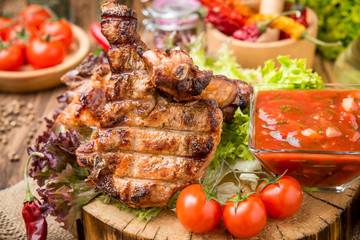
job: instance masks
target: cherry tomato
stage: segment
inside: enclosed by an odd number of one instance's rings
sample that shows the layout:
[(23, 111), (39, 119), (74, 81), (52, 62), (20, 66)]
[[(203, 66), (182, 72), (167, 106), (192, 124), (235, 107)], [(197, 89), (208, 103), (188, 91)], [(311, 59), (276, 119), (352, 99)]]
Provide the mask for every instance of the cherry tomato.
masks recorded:
[(11, 27), (8, 26), (11, 24), (11, 19), (0, 17), (0, 38), (5, 41), (9, 38), (9, 35), (11, 31)]
[(59, 39), (65, 46), (67, 50), (68, 49), (73, 41), (73, 35), (70, 23), (65, 20), (62, 19), (54, 22), (44, 22), (40, 27), (40, 35), (45, 37), (49, 34), (51, 38), (55, 39)]
[(207, 232), (216, 227), (221, 219), (221, 213), (222, 211), (220, 203), (212, 199), (206, 203), (206, 196), (199, 184), (194, 184), (185, 188), (180, 194), (177, 200), (176, 206), (176, 210), (177, 216), (181, 224), (187, 229), (192, 232), (198, 233), (202, 233)]
[(24, 54), (23, 52), (18, 46), (14, 45), (10, 45), (6, 47), (4, 46), (0, 46), (0, 70), (11, 71), (15, 71), (20, 69), (20, 68), (24, 63)]
[[(266, 221), (267, 216), (264, 204), (258, 196), (254, 194), (250, 194), (246, 199), (239, 202), (235, 211), (234, 205), (234, 201), (227, 200), (223, 208), (223, 221), (226, 228), (230, 233), (236, 237), (241, 238), (248, 238), (257, 234), (264, 228)], [(235, 199), (237, 196), (233, 196), (230, 198)]]
[(284, 176), (277, 180), (278, 183), (271, 183), (267, 185), (261, 190), (262, 186), (267, 182), (264, 182), (258, 186), (257, 192), (259, 196), (265, 205), (268, 216), (272, 218), (283, 218), (288, 217), (294, 214), (298, 211), (301, 206), (303, 199), (303, 192), (301, 187), (298, 181), (293, 178), (289, 176)]
[(25, 60), (26, 49), (26, 45), (24, 41), (25, 40), (20, 39), (16, 39), (14, 40), (10, 43), (20, 49), (23, 54), (24, 58), (25, 61), (26, 59)]
[(66, 50), (64, 46), (61, 42), (57, 41), (50, 41), (52, 40), (47, 41), (39, 38), (33, 38), (29, 40), (29, 43), (26, 49), (26, 54), (28, 63), (30, 63), (35, 68), (44, 68), (56, 65), (62, 62), (66, 54)]
[(9, 40), (13, 39), (18, 35), (20, 35), (17, 33), (22, 33), (22, 35), (26, 35), (29, 39), (30, 38), (34, 37), (38, 35), (38, 33), (33, 31), (34, 30), (30, 29), (28, 25), (23, 23), (17, 23), (12, 26), (12, 27), (10, 35), (10, 39)]
[(11, 44), (16, 45), (25, 53), (27, 39), (30, 37), (29, 33), (27, 32), (25, 26), (22, 30), (21, 28), (17, 26), (13, 26), (10, 32), (4, 41), (5, 42), (11, 42)]
[(29, 6), (25, 8), (22, 12), (20, 12), (18, 16), (22, 21), (25, 25), (27, 25), (29, 29), (32, 33), (36, 33), (42, 23), (47, 20), (51, 19), (51, 14), (43, 7), (39, 5), (29, 5)]

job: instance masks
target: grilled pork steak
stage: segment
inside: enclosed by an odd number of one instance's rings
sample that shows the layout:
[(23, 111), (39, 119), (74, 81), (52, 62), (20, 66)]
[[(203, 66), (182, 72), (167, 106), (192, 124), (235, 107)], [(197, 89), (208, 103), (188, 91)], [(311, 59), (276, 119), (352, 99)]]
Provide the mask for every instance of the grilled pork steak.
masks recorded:
[[(91, 173), (87, 179), (88, 183), (111, 196), (115, 200), (134, 208), (155, 207), (165, 206), (173, 194), (203, 177), (207, 167), (213, 158), (217, 146), (220, 140), (223, 114), (219, 106), (223, 108), (245, 105), (251, 89), (247, 84), (230, 80), (222, 76), (213, 76), (211, 71), (200, 71), (185, 51), (150, 51), (136, 33), (137, 20), (135, 12), (118, 4), (115, 0), (106, 2), (102, 7), (102, 32), (109, 42), (108, 63), (99, 57), (90, 54), (77, 69), (66, 74), (61, 80), (69, 86), (69, 90), (64, 98), (68, 104), (55, 123), (69, 130), (76, 130), (89, 137), (89, 141), (81, 145), (76, 152), (79, 164), (87, 168)], [(223, 91), (217, 94), (216, 89)], [(95, 131), (91, 136), (88, 132)], [(243, 87), (244, 93), (240, 93)]]

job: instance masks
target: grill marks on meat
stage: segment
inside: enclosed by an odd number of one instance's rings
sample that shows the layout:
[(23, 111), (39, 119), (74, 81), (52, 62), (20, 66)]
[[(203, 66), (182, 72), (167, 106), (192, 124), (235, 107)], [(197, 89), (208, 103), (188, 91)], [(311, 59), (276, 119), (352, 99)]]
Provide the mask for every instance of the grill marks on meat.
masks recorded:
[(137, 152), (159, 154), (179, 156), (200, 157), (206, 157), (211, 151), (216, 143), (214, 138), (211, 133), (203, 133), (179, 131), (154, 129), (149, 128), (129, 127), (120, 127), (118, 128), (97, 132), (97, 135), (89, 142), (79, 147), (78, 152), (82, 153), (86, 153), (110, 151), (122, 151), (124, 150)]
[(233, 116), (235, 111), (238, 107), (245, 108), (248, 102), (253, 89), (245, 82), (237, 80), (230, 80), (226, 77), (222, 75), (212, 75), (212, 71), (201, 71), (194, 64), (187, 52), (180, 50), (171, 51), (149, 50), (142, 54), (148, 69), (152, 76), (151, 77), (152, 84), (167, 93), (173, 96), (176, 101), (188, 101), (203, 98), (207, 98), (215, 100), (223, 112), (225, 122), (230, 122)]
[[(235, 82), (224, 77), (213, 76), (211, 71), (199, 71), (185, 51), (150, 51), (140, 39), (136, 31), (137, 21), (135, 12), (113, 0), (102, 5), (102, 31), (110, 44), (108, 55), (109, 63), (105, 64), (92, 54), (73, 72), (66, 74), (62, 80), (70, 87), (66, 97), (68, 104), (55, 123), (70, 129), (80, 130), (85, 127), (96, 129), (87, 142), (81, 145), (76, 152), (79, 164), (87, 168), (91, 172), (86, 181), (101, 191), (105, 192), (115, 200), (134, 208), (155, 207), (165, 206), (174, 194), (188, 185), (196, 182), (204, 176), (207, 167), (213, 158), (220, 138), (223, 116), (219, 106), (223, 107), (232, 105), (239, 106), (247, 101), (239, 96), (240, 91)], [(216, 87), (225, 92), (221, 98), (215, 95)], [(244, 92), (248, 92), (246, 84)]]
[(152, 101), (136, 100), (131, 99), (113, 102), (106, 105), (103, 114), (101, 122), (102, 126), (111, 127), (121, 124), (131, 126), (140, 126), (147, 127), (189, 131), (216, 131), (222, 119), (218, 114), (217, 106), (213, 101), (207, 100), (198, 100), (198, 101), (182, 103), (170, 102), (166, 99), (162, 97), (158, 97), (157, 99)]
[(202, 158), (161, 155), (157, 155), (126, 151), (121, 152), (117, 151), (118, 152), (111, 152), (99, 153), (99, 152), (88, 154), (79, 153), (78, 156), (80, 160), (92, 170), (99, 164), (100, 158), (107, 165), (112, 166), (116, 166), (114, 170), (114, 177), (123, 178), (130, 178), (154, 180), (161, 179), (167, 181), (183, 181), (187, 182), (188, 180), (193, 178), (197, 175), (199, 171), (203, 170), (203, 160)]
[(63, 97), (68, 104), (64, 111), (63, 110), (57, 119), (57, 124), (62, 125), (71, 130), (77, 130), (91, 126), (98, 127), (102, 111), (105, 105), (105, 86), (107, 85), (110, 69), (107, 61), (104, 61), (103, 57), (90, 54), (78, 67), (76, 70), (71, 71), (63, 76), (61, 80), (68, 86), (69, 90)]
[(170, 51), (168, 50), (164, 52), (159, 50), (150, 50), (143, 53), (142, 55), (149, 70), (152, 74), (151, 80), (152, 84), (163, 91), (168, 93), (173, 96), (176, 101), (187, 101), (197, 99), (197, 97), (206, 87), (210, 82), (212, 75), (212, 71), (200, 71), (197, 66), (194, 65), (192, 59), (185, 51), (179, 50)]
[[(180, 102), (174, 101), (167, 95), (159, 94), (159, 88), (151, 82), (151, 74), (142, 56), (148, 49), (140, 39), (136, 32), (137, 19), (135, 13), (124, 6), (120, 6), (115, 1), (111, 1), (102, 6), (102, 31), (110, 44), (108, 56), (112, 75), (104, 77), (93, 87), (95, 81), (89, 81), (85, 84), (96, 90), (100, 88), (104, 95), (95, 99), (89, 99), (90, 91), (78, 92), (72, 103), (68, 105), (64, 115), (69, 117), (77, 113), (71, 105), (80, 106), (87, 106), (80, 111), (76, 122), (66, 119), (72, 125), (89, 117), (88, 112), (94, 112), (94, 108), (88, 105), (88, 100), (103, 100), (102, 110), (97, 112), (94, 121), (90, 121), (91, 127), (96, 126), (97, 130), (90, 140), (79, 147), (76, 152), (79, 163), (91, 171), (87, 181), (99, 190), (107, 192), (112, 198), (129, 206), (139, 208), (154, 206), (158, 207), (165, 206), (172, 196), (179, 190), (203, 177), (208, 165), (213, 158), (220, 136), (222, 124), (222, 114), (216, 102), (212, 100), (199, 98), (194, 101)], [(202, 73), (193, 65), (196, 75), (195, 85), (203, 79), (211, 80), (211, 73), (206, 71)], [(176, 64), (185, 65), (184, 61)]]

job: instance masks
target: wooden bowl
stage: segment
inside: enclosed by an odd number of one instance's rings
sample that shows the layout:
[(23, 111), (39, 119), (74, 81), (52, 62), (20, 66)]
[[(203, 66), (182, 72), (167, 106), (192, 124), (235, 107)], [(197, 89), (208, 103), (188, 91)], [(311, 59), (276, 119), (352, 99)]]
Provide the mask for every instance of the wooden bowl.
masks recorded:
[[(245, 68), (256, 68), (263, 65), (266, 60), (272, 59), (276, 60), (276, 57), (280, 55), (290, 55), (291, 58), (307, 58), (307, 68), (312, 67), (315, 53), (315, 44), (306, 40), (287, 39), (270, 42), (250, 42), (242, 41), (231, 38), (229, 48), (233, 53), (240, 65)], [(219, 49), (220, 45), (228, 41), (229, 37), (225, 35), (213, 27), (209, 25), (207, 27), (207, 43), (209, 52), (212, 53)], [(314, 11), (308, 8), (307, 11), (307, 20), (309, 24), (307, 31), (310, 36), (315, 37), (317, 36), (318, 24), (318, 18)], [(280, 65), (275, 61), (277, 68)]]
[(52, 67), (35, 70), (30, 65), (26, 65), (19, 71), (0, 71), (0, 91), (19, 93), (24, 92), (28, 92), (42, 90), (57, 86), (61, 84), (60, 77), (70, 70), (76, 67), (88, 53), (90, 48), (90, 41), (87, 33), (78, 26), (72, 25), (72, 28), (74, 36), (74, 40), (67, 53), (67, 54), (62, 63)]

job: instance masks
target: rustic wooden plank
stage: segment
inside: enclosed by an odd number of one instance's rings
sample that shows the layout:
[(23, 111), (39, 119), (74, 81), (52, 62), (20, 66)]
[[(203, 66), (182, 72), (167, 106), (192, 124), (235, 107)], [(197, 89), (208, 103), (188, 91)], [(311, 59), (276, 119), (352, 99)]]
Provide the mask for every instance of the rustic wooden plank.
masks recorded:
[[(256, 236), (249, 239), (351, 239), (351, 235), (358, 217), (354, 212), (358, 211), (359, 193), (358, 189), (360, 184), (360, 181), (356, 181), (349, 189), (342, 193), (318, 193), (312, 192), (304, 194), (304, 200), (301, 209), (293, 216), (283, 219), (268, 219), (264, 230)], [(106, 239), (116, 239), (115, 235), (108, 237), (113, 232), (119, 231), (124, 239), (210, 239), (233, 239), (221, 224), (210, 232), (202, 234), (191, 233), (184, 229), (178, 221), (174, 212), (169, 210), (163, 211), (154, 219), (148, 222), (144, 221), (140, 222), (127, 211), (122, 211), (111, 205), (104, 204), (99, 201), (95, 201), (84, 207), (84, 222), (85, 226), (90, 232), (85, 231), (85, 236), (92, 236), (88, 239), (95, 239), (91, 230), (93, 225), (101, 225), (107, 221), (106, 231), (102, 233), (109, 238)], [(355, 215), (354, 219), (350, 220), (352, 215)], [(90, 222), (88, 218), (92, 218)]]
[(170, 210), (166, 210), (168, 211), (162, 211), (158, 216), (158, 217), (150, 221), (146, 228), (143, 232), (139, 233), (139, 236), (144, 239), (148, 239), (153, 233), (157, 233), (154, 239), (181, 239), (185, 240), (191, 238), (191, 233), (184, 229), (178, 221), (176, 222), (172, 221), (175, 217), (176, 219), (176, 214), (172, 211)]
[[(33, 104), (33, 110), (31, 111), (34, 116), (34, 119), (28, 121), (24, 124), (12, 128), (8, 127), (5, 131), (0, 132), (2, 138), (6, 137), (8, 140), (7, 145), (0, 141), (0, 189), (2, 189), (13, 185), (22, 179), (23, 170), (27, 156), (26, 149), (29, 146), (28, 141), (30, 132), (34, 137), (31, 141), (31, 145), (35, 142), (35, 137), (41, 134), (46, 129), (44, 121), (43, 122), (44, 117), (51, 118), (55, 108), (59, 106), (56, 99), (57, 95), (64, 92), (65, 88), (62, 87), (38, 93), (20, 94), (14, 94), (0, 93), (0, 103), (3, 105), (7, 105), (13, 103), (14, 101)], [(17, 116), (13, 116), (16, 122), (20, 122), (19, 118), (24, 117), (25, 113), (28, 109), (25, 106), (21, 108), (21, 112)], [(15, 153), (20, 157), (19, 161), (10, 161), (8, 154), (10, 153)], [(4, 126), (5, 119), (2, 117), (0, 121), (0, 125)]]

